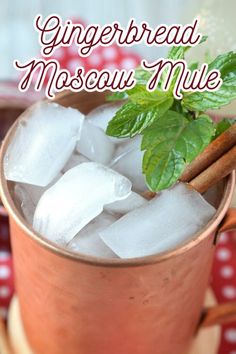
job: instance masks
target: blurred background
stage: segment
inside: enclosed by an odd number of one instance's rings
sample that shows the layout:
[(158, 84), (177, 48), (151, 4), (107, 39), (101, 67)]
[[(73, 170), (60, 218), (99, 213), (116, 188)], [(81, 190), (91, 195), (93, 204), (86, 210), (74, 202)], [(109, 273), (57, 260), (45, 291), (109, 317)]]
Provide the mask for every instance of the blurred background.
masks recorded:
[[(33, 19), (39, 12), (44, 16), (54, 13), (61, 15), (63, 19), (70, 18), (81, 21), (85, 24), (92, 23), (106, 24), (118, 19), (125, 27), (130, 17), (134, 17), (138, 23), (144, 20), (148, 21), (150, 25), (154, 27), (159, 24), (164, 23), (168, 24), (175, 23), (186, 23), (191, 22), (197, 15), (200, 19), (201, 23), (200, 30), (205, 34), (209, 35), (209, 39), (206, 46), (202, 46), (191, 51), (189, 55), (196, 60), (196, 57), (203, 58), (203, 54), (207, 51), (209, 55), (214, 56), (223, 51), (236, 50), (236, 42), (234, 37), (236, 4), (236, 0), (119, 0), (119, 2), (115, 0), (59, 0), (55, 1), (41, 0), (0, 0), (0, 43), (1, 53), (0, 80), (13, 80), (18, 78), (18, 72), (13, 68), (12, 61), (17, 58), (23, 62), (34, 56), (39, 56), (39, 47), (37, 39), (37, 34), (33, 27)], [(133, 53), (137, 53), (140, 57), (153, 60), (166, 54), (167, 48), (146, 47), (143, 45), (139, 45), (132, 49)], [(230, 115), (230, 111), (236, 114), (236, 107), (231, 107), (222, 111)], [(80, 64), (78, 57), (77, 64), (75, 59), (73, 67)]]
[[(12, 64), (13, 59), (17, 58), (23, 61), (33, 56), (37, 56), (39, 52), (37, 40), (37, 34), (33, 27), (33, 19), (39, 12), (44, 16), (54, 13), (61, 15), (63, 19), (70, 18), (80, 19), (85, 23), (96, 23), (103, 24), (118, 20), (125, 26), (130, 18), (134, 17), (138, 23), (144, 20), (148, 21), (150, 25), (154, 27), (162, 23), (170, 24), (173, 23), (184, 23), (191, 22), (197, 15), (201, 21), (201, 31), (205, 34), (209, 34), (208, 49), (213, 55), (223, 51), (236, 49), (236, 42), (234, 37), (236, 4), (236, 0), (118, 0), (66, 0), (49, 1), (47, 0), (0, 0), (0, 42), (1, 54), (0, 79), (16, 78), (17, 72), (13, 69)], [(140, 45), (134, 49), (143, 57), (150, 59), (156, 59), (157, 57), (166, 53), (166, 48), (148, 48)]]

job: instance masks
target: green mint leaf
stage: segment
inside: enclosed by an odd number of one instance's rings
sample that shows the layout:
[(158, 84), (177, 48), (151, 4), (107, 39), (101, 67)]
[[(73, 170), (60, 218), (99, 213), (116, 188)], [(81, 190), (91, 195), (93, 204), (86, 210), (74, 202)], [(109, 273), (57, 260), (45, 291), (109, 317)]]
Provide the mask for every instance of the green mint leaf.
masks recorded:
[[(136, 86), (134, 88), (127, 90), (123, 92), (116, 92), (108, 95), (106, 98), (107, 101), (115, 101), (128, 99), (130, 95), (131, 96), (133, 101), (138, 101), (139, 92), (142, 96), (145, 94), (146, 96), (151, 95), (146, 89), (146, 85), (150, 78), (151, 78), (152, 74), (150, 71), (145, 70), (140, 67), (138, 67), (135, 71)], [(160, 92), (161, 95), (164, 92)], [(146, 90), (146, 94), (144, 92)]]
[(214, 133), (214, 126), (212, 120), (206, 115), (201, 115), (195, 120), (190, 121), (183, 115), (173, 111), (169, 111), (152, 124), (144, 133), (142, 143), (142, 150), (146, 150), (144, 154), (143, 163), (143, 172), (146, 176), (146, 180), (151, 190), (158, 191), (169, 187), (176, 182), (183, 172), (186, 163), (189, 163), (209, 144)]
[(188, 70), (194, 71), (192, 70), (197, 70), (199, 65), (199, 62), (193, 62), (191, 63), (190, 63), (188, 68), (190, 69)]
[[(167, 58), (174, 60), (184, 59), (185, 57), (185, 53), (192, 47), (190, 46), (179, 46), (175, 47), (172, 47), (169, 52)], [(205, 43), (208, 37), (207, 36), (203, 36), (199, 44)]]
[(117, 111), (115, 116), (109, 123), (105, 134), (112, 136), (117, 137), (133, 137), (138, 134), (139, 134), (157, 119), (161, 117), (171, 106), (174, 100), (168, 96), (167, 96), (165, 100), (159, 103), (151, 104), (143, 104), (141, 105), (137, 103), (129, 102), (124, 105)]
[[(168, 58), (174, 60), (181, 60), (185, 59), (185, 53), (192, 47), (190, 46), (178, 46), (176, 47), (172, 47), (168, 54)], [(171, 81), (170, 91), (173, 91), (173, 89), (180, 72), (180, 68), (177, 68), (175, 71)], [(165, 70), (162, 76), (161, 82), (165, 81), (165, 80), (168, 70)], [(207, 39), (208, 38), (207, 36), (203, 36), (199, 44), (200, 44), (204, 43)], [(198, 67), (198, 63), (194, 63), (196, 67), (196, 64), (197, 64)], [(190, 67), (190, 70), (194, 70), (193, 68), (191, 69)]]
[(183, 110), (183, 108), (181, 104), (181, 101), (174, 99), (172, 107), (169, 109), (172, 111), (174, 111), (178, 113), (182, 113), (180, 114), (184, 113)]
[(231, 52), (218, 56), (214, 61), (209, 64), (209, 71), (213, 69), (219, 69), (223, 83), (218, 91), (212, 92), (205, 91), (203, 92), (195, 92), (186, 94), (183, 100), (183, 104), (187, 109), (195, 111), (205, 111), (209, 109), (217, 109), (225, 105), (229, 104), (232, 100), (236, 98), (236, 53)]
[(181, 46), (177, 46), (179, 47), (172, 47), (169, 52), (167, 58), (170, 59), (175, 60), (184, 59), (185, 57), (185, 53), (192, 47), (187, 46), (185, 47)]
[(114, 101), (124, 100), (128, 98), (128, 96), (126, 92), (115, 92), (115, 93), (107, 95), (106, 100), (109, 101), (113, 102)]
[(205, 57), (204, 61), (208, 64), (210, 64), (214, 59), (211, 55), (209, 50), (208, 49), (205, 53)]
[(189, 163), (195, 159), (204, 149), (211, 141), (212, 136), (214, 135), (215, 129), (213, 122), (208, 115), (203, 114), (196, 119), (188, 122), (188, 124), (184, 130), (176, 143), (176, 147), (182, 155), (187, 163)]
[[(178, 73), (178, 69), (173, 77), (170, 92), (163, 92), (161, 84), (166, 74), (165, 70), (158, 87), (153, 93), (146, 90), (146, 86), (153, 72), (139, 68), (135, 71), (136, 86), (124, 93), (114, 94), (112, 100), (126, 99), (126, 103), (118, 110), (115, 117), (108, 123), (107, 134), (116, 137), (132, 137), (138, 134), (143, 135), (141, 148), (144, 152), (143, 161), (143, 172), (146, 177), (147, 184), (152, 191), (158, 191), (172, 186), (179, 178), (183, 172), (186, 165), (196, 158), (212, 140), (228, 128), (233, 121), (224, 120), (216, 125), (212, 121), (207, 115), (199, 113), (211, 109), (215, 109), (228, 103), (236, 97), (236, 53), (230, 52), (219, 56), (209, 64), (209, 70), (216, 69), (220, 71), (223, 83), (220, 89), (215, 92), (184, 92), (184, 100), (175, 100), (171, 91)], [(183, 58), (190, 47), (175, 47), (170, 50), (168, 58), (175, 60)], [(198, 69), (198, 63), (192, 63), (189, 67), (192, 71)], [(201, 41), (202, 44), (208, 38), (204, 36)]]
[(150, 79), (152, 75), (152, 72), (144, 69), (142, 67), (138, 67), (135, 71), (135, 76), (134, 76), (136, 80), (136, 83), (139, 85), (145, 85), (145, 87), (147, 83)]
[(181, 155), (169, 146), (167, 142), (161, 144), (157, 147), (152, 150), (147, 150), (145, 153), (143, 162), (146, 164), (148, 163), (149, 167), (148, 171), (146, 173), (146, 182), (151, 191), (157, 192), (168, 188), (174, 184), (182, 174), (184, 170), (185, 164), (183, 159)]
[(231, 51), (217, 56), (209, 65), (209, 70), (216, 69), (218, 69), (221, 73), (222, 78), (224, 79), (228, 79), (232, 77), (233, 75), (235, 79), (236, 69), (236, 53)]
[(201, 42), (200, 40), (199, 45), (205, 43), (207, 41), (208, 37), (209, 36), (205, 35), (203, 37), (202, 35)]
[[(191, 48), (189, 47), (177, 46), (179, 47), (172, 47), (168, 54), (168, 58), (173, 60), (177, 60), (184, 59), (186, 51), (187, 51)], [(173, 93), (173, 89), (180, 72), (180, 68), (176, 68), (178, 69), (175, 69), (174, 73), (171, 79), (171, 83), (169, 91)], [(162, 84), (165, 82), (167, 74), (168, 74), (168, 70), (167, 68), (163, 71), (160, 82), (160, 86), (162, 87)]]
[(236, 119), (231, 119), (226, 118), (222, 119), (218, 124), (217, 122), (215, 134), (214, 136), (214, 140), (216, 138), (229, 128), (234, 124), (236, 123)]
[(158, 105), (166, 100), (172, 96), (170, 94), (165, 92), (158, 89), (152, 92), (150, 92), (146, 90), (146, 86), (140, 85), (136, 85), (134, 88), (127, 91), (130, 101), (141, 105), (145, 104), (149, 104), (154, 105), (152, 104)]

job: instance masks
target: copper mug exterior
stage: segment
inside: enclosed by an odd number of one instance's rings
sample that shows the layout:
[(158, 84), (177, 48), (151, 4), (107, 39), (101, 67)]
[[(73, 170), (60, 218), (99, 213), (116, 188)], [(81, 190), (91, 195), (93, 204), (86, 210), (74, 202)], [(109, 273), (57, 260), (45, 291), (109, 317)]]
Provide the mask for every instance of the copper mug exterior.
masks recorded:
[[(13, 252), (17, 294), (19, 298), (23, 324), (30, 344), (36, 354), (185, 354), (201, 320), (206, 324), (214, 323), (218, 320), (223, 321), (236, 314), (235, 303), (223, 313), (215, 309), (203, 318), (202, 309), (205, 292), (208, 284), (215, 248), (216, 235), (219, 229), (228, 229), (236, 225), (235, 210), (227, 214), (234, 188), (235, 176), (233, 172), (225, 181), (225, 186), (216, 215), (191, 241), (172, 251), (157, 255), (128, 260), (104, 260), (69, 252), (47, 241), (33, 230), (24, 220), (15, 207), (11, 194), (11, 183), (6, 182), (3, 172), (3, 157), (14, 132), (15, 126), (13, 126), (4, 141), (1, 152), (1, 197), (10, 217), (11, 240)], [(85, 112), (104, 101), (104, 94), (78, 93), (80, 94), (63, 94), (57, 99), (61, 104), (75, 106)]]

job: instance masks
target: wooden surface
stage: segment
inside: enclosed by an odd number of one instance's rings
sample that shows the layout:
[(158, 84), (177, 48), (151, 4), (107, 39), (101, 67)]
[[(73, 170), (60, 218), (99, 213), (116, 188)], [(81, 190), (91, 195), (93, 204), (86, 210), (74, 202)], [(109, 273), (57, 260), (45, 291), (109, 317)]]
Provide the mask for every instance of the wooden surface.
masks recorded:
[[(8, 331), (14, 354), (33, 354), (33, 353), (28, 344), (24, 332), (21, 321), (20, 316), (18, 301), (16, 297), (14, 297), (10, 308), (8, 326)], [(191, 350), (189, 354), (217, 354), (219, 346), (220, 340), (220, 327), (213, 327), (209, 329), (202, 329), (194, 342)], [(215, 304), (215, 299), (211, 291), (208, 291), (206, 299), (206, 305), (211, 306)], [(2, 351), (0, 346), (0, 353), (6, 354), (10, 354), (10, 351)]]
[(12, 350), (10, 346), (10, 344), (8, 339), (4, 322), (0, 320), (0, 354), (12, 354)]
[[(206, 329), (202, 329), (199, 333), (196, 339), (193, 344), (190, 354), (217, 354), (220, 343), (221, 334), (221, 330), (219, 326), (215, 326)], [(216, 302), (214, 295), (211, 290), (208, 290), (206, 297), (205, 304), (207, 306), (213, 306), (217, 303)]]
[(11, 303), (9, 312), (8, 323), (8, 333), (13, 350), (13, 354), (33, 354), (32, 350), (31, 350), (26, 338), (23, 328), (21, 320), (19, 308), (18, 301), (16, 297), (14, 297)]

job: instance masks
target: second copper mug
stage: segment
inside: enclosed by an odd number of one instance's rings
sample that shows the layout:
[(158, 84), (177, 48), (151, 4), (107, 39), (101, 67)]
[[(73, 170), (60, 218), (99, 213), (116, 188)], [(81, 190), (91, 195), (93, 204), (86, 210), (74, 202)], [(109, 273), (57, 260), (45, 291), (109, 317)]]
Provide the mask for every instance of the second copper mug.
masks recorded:
[[(219, 200), (217, 212), (211, 221), (188, 242), (171, 251), (142, 258), (125, 260), (120, 259), (106, 260), (73, 253), (50, 242), (34, 231), (24, 220), (15, 206), (12, 196), (12, 185), (5, 180), (3, 169), (3, 161), (6, 150), (12, 139), (17, 125), (14, 125), (3, 142), (0, 159), (1, 173), (0, 187), (2, 200), (9, 214), (17, 293), (19, 298), (22, 320), (28, 340), (35, 354), (186, 354), (199, 325), (208, 325), (232, 320), (236, 315), (236, 304), (225, 305), (203, 312), (204, 296), (208, 285), (218, 232), (236, 226), (236, 210), (228, 210), (233, 193), (235, 181), (235, 173), (231, 174), (223, 183), (223, 190), (219, 189)], [(84, 113), (104, 102), (104, 94), (83, 93), (66, 93), (57, 97), (57, 102), (67, 106), (77, 107)]]

